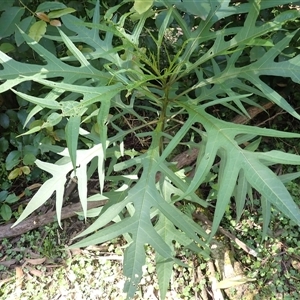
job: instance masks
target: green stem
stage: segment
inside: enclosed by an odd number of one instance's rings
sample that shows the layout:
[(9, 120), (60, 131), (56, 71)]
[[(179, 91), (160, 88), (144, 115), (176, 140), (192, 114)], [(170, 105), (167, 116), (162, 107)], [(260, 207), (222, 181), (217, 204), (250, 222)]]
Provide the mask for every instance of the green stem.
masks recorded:
[[(168, 99), (169, 91), (169, 85), (166, 85), (165, 90), (165, 98), (164, 96), (162, 107), (160, 116), (158, 121), (156, 130), (160, 133), (164, 132), (165, 126), (165, 122), (167, 118), (167, 109), (169, 102), (169, 97)], [(161, 134), (159, 144), (159, 149), (160, 153), (162, 153), (164, 149), (163, 137)]]
[(34, 12), (27, 7), (21, 0), (19, 0), (19, 3), (32, 14), (35, 16), (36, 15), (35, 12)]

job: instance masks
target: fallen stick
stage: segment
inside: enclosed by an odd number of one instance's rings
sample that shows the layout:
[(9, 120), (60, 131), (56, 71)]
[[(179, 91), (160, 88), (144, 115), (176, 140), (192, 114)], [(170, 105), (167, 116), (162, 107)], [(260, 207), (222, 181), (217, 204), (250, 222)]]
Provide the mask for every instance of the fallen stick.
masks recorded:
[[(56, 221), (56, 211), (49, 211), (48, 213), (41, 215), (36, 215), (24, 220), (16, 226), (12, 228), (13, 223), (5, 224), (7, 225), (0, 226), (0, 239), (15, 237), (25, 233), (29, 231), (40, 227)], [(71, 217), (76, 216), (76, 212), (81, 212), (82, 210), (81, 203), (75, 203), (62, 208), (61, 219), (66, 219)], [(88, 209), (90, 209), (102, 206), (106, 204), (107, 200), (101, 200), (99, 201), (88, 202)]]

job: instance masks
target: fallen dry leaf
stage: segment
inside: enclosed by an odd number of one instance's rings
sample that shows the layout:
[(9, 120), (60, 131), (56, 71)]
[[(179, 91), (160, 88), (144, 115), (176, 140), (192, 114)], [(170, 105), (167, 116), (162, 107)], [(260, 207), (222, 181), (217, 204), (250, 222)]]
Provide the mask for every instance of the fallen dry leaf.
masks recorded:
[(37, 12), (36, 15), (38, 18), (44, 21), (48, 22), (51, 20), (49, 18), (45, 13), (41, 12)]
[(44, 273), (41, 271), (29, 266), (27, 266), (25, 267), (29, 270), (30, 274), (34, 275), (35, 276), (40, 277), (44, 276)]
[(29, 259), (25, 258), (25, 260), (26, 262), (31, 264), (34, 265), (39, 265), (44, 263), (46, 259), (45, 257), (43, 258)]
[(2, 261), (1, 260), (0, 265), (2, 265), (6, 267), (9, 267), (17, 262), (17, 260), (15, 259), (9, 259), (11, 260)]
[(60, 21), (56, 19), (50, 21), (50, 25), (57, 27), (60, 27), (62, 25)]

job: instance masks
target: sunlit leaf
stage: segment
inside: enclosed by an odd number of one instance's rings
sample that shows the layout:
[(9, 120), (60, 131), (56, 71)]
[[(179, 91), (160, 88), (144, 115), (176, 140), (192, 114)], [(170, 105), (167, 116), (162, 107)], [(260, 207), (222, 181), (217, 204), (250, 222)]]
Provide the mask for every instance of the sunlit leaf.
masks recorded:
[(41, 20), (39, 21), (38, 21), (31, 26), (29, 30), (29, 37), (36, 41), (37, 43), (43, 37), (46, 31), (47, 25), (47, 23), (45, 21)]
[(17, 168), (13, 170), (9, 173), (8, 178), (10, 180), (12, 180), (16, 178), (21, 175), (22, 175), (22, 171), (21, 168)]
[(65, 8), (63, 9), (51, 11), (48, 15), (48, 17), (52, 19), (54, 18), (58, 18), (65, 15), (75, 12), (76, 10), (72, 8)]
[(27, 175), (31, 173), (29, 172), (31, 172), (29, 167), (28, 166), (24, 166), (20, 168), (22, 170), (23, 174)]
[(134, 0), (134, 8), (139, 14), (143, 14), (145, 12), (151, 7), (152, 7), (154, 0)]

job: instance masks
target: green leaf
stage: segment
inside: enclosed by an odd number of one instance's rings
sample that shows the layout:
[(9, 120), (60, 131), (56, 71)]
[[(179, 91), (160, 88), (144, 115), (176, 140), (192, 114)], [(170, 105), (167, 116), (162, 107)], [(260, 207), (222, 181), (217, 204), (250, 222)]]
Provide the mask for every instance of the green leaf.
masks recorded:
[[(32, 121), (32, 119), (34, 116), (36, 114), (43, 109), (41, 108), (43, 107), (41, 107), (37, 105), (38, 106), (36, 106), (31, 110), (26, 119), (24, 125), (24, 127), (27, 127), (29, 121), (30, 122), (31, 122), (29, 126), (31, 128), (32, 126), (31, 125), (36, 121)], [(42, 125), (42, 121), (41, 123), (38, 124), (41, 125)]]
[(21, 156), (21, 152), (17, 150), (13, 150), (15, 151), (11, 151), (6, 158), (6, 168), (7, 170), (11, 170), (14, 167), (19, 164)]
[[(37, 192), (30, 201), (18, 219), (13, 226), (15, 226), (24, 220), (29, 215), (46, 202), (55, 191), (56, 201), (56, 214), (59, 225), (61, 226), (61, 210), (62, 208), (64, 191), (67, 178), (67, 174), (73, 170), (73, 165), (71, 161), (68, 149), (63, 149), (65, 150), (59, 153), (63, 157), (54, 164), (43, 162), (39, 160), (35, 161), (36, 165), (41, 169), (51, 174), (52, 178), (48, 179)], [(84, 215), (86, 218), (87, 208), (87, 180), (86, 171), (87, 165), (94, 157), (98, 157), (98, 174), (99, 178), (103, 178), (102, 168), (99, 170), (99, 165), (103, 164), (104, 157), (102, 151), (102, 145), (100, 144), (86, 150), (77, 150), (76, 156), (79, 162), (80, 160), (80, 166), (76, 168), (76, 173), (78, 181), (78, 185), (79, 195), (83, 210)]]
[(36, 156), (35, 155), (31, 153), (28, 153), (24, 155), (23, 160), (23, 164), (26, 165), (33, 165), (36, 159)]
[[(249, 160), (249, 165), (247, 170), (244, 168), (246, 179), (247, 177), (248, 182), (251, 181), (251, 185), (258, 191), (260, 192), (263, 197), (277, 208), (281, 212), (286, 215), (289, 219), (293, 220), (296, 224), (300, 224), (300, 212), (299, 208), (295, 203), (284, 185), (278, 177), (268, 168), (252, 157)], [(298, 163), (300, 163), (300, 157)]]
[(3, 219), (3, 220), (8, 221), (11, 219), (12, 215), (12, 211), (9, 205), (5, 204), (2, 204), (0, 210), (0, 214)]
[[(294, 202), (287, 190), (281, 181), (268, 167), (269, 163), (278, 162), (300, 165), (300, 157), (296, 155), (274, 151), (268, 153), (252, 152), (241, 148), (236, 144), (235, 137), (238, 134), (248, 134), (253, 133), (253, 128), (249, 126), (228, 123), (215, 118), (204, 111), (202, 107), (192, 106), (181, 103), (181, 106), (185, 106), (190, 115), (197, 119), (201, 119), (204, 127), (207, 133), (207, 139), (205, 147), (205, 152), (199, 157), (199, 161), (195, 175), (185, 195), (197, 189), (204, 180), (210, 169), (217, 155), (221, 158), (221, 162), (219, 174), (219, 188), (217, 198), (217, 202), (211, 236), (215, 233), (228, 204), (231, 196), (235, 193), (245, 193), (245, 182), (239, 186), (235, 187), (240, 171), (243, 170), (243, 173), (249, 185), (255, 189), (268, 201), (289, 218), (300, 225), (300, 210)], [(255, 134), (265, 136), (300, 137), (297, 133), (282, 132), (274, 130), (261, 128), (255, 128)], [(235, 190), (241, 188), (244, 190), (239, 191)]]
[(23, 174), (25, 175), (29, 175), (31, 171), (29, 167), (28, 166), (24, 166), (20, 168)]
[(75, 9), (71, 8), (67, 7), (69, 8), (60, 9), (60, 10), (51, 11), (48, 15), (48, 17), (53, 19), (54, 18), (60, 18), (62, 16), (72, 13), (76, 11)]
[(2, 0), (0, 3), (0, 11), (6, 10), (8, 8), (14, 5), (14, 4), (15, 3), (10, 0)]
[(82, 104), (77, 102), (78, 101), (65, 101), (61, 103), (60, 102), (62, 113), (63, 116), (67, 116), (82, 115), (85, 111), (86, 109), (83, 108)]
[(107, 126), (109, 122), (109, 115), (110, 105), (111, 103), (109, 99), (103, 99), (101, 103), (101, 104), (98, 115), (97, 116), (97, 124), (99, 125), (100, 131), (100, 138), (101, 144), (102, 142), (104, 157), (106, 152), (107, 136)]
[(111, 100), (114, 96), (120, 92), (125, 89), (124, 85), (120, 83), (108, 86), (94, 87), (86, 87), (78, 85), (54, 82), (41, 79), (33, 78), (32, 80), (53, 88), (60, 88), (65, 90), (79, 93), (83, 93), (85, 95), (84, 99), (79, 102), (73, 101), (65, 101), (59, 104), (57, 101), (44, 99), (27, 95), (26, 94), (15, 91), (16, 94), (28, 101), (41, 106), (53, 109), (61, 109), (64, 116), (70, 116), (76, 114), (82, 114), (85, 112), (84, 107), (87, 107), (94, 103)]
[(20, 23), (18, 23), (18, 28), (15, 29), (15, 38), (16, 44), (18, 47), (24, 42), (24, 38), (23, 38), (21, 33), (19, 29), (20, 29), (24, 32), (28, 32), (28, 30), (33, 20), (34, 22), (34, 17), (32, 16), (30, 16), (23, 19), (22, 19)]
[[(171, 221), (162, 214), (157, 214), (159, 215), (159, 219), (155, 226), (156, 231), (163, 239), (172, 250), (172, 255), (175, 255), (173, 241), (177, 241), (182, 245), (186, 247), (191, 248), (198, 253), (200, 252), (204, 257), (208, 257), (208, 251), (204, 253), (200, 251), (199, 247), (195, 246), (192, 246), (193, 241), (189, 238), (182, 232), (177, 230), (176, 229)], [(158, 253), (156, 253), (156, 266), (159, 286), (160, 296), (161, 299), (164, 299), (169, 288), (169, 284), (173, 271), (174, 261), (169, 261)], [(165, 180), (160, 187), (162, 194), (164, 198), (168, 203), (172, 203), (172, 195), (180, 193), (180, 190), (176, 189), (171, 183)], [(200, 232), (201, 236), (205, 236), (204, 232)], [(189, 218), (183, 217), (187, 220)], [(198, 231), (196, 228), (194, 230)]]
[(11, 193), (13, 194), (10, 194), (6, 197), (5, 202), (11, 204), (16, 202), (20, 199), (19, 197), (14, 194), (16, 193)]
[(9, 144), (7, 140), (8, 139), (6, 139), (3, 137), (1, 137), (0, 140), (0, 152), (4, 152), (2, 153), (6, 152), (9, 146)]
[[(130, 298), (135, 294), (136, 286), (142, 277), (142, 267), (145, 262), (145, 251), (144, 246), (146, 243), (151, 245), (159, 255), (171, 261), (174, 260), (170, 246), (162, 238), (153, 226), (150, 217), (150, 210), (154, 206), (169, 220), (180, 230), (184, 231), (188, 238), (204, 246), (204, 243), (200, 240), (195, 232), (206, 236), (205, 232), (199, 227), (187, 220), (187, 216), (182, 213), (171, 204), (166, 202), (156, 188), (155, 183), (156, 173), (160, 169), (162, 164), (157, 161), (158, 155), (158, 137), (154, 133), (152, 145), (149, 151), (137, 160), (133, 158), (132, 163), (140, 162), (143, 166), (143, 174), (137, 183), (128, 191), (128, 195), (120, 202), (111, 202), (101, 211), (104, 211), (94, 223), (86, 230), (77, 237), (82, 236), (92, 233), (93, 234), (72, 246), (73, 247), (83, 247), (87, 245), (100, 243), (126, 233), (130, 233), (133, 241), (126, 250), (124, 260), (124, 275), (129, 278), (125, 285), (125, 290)], [(131, 217), (124, 219), (120, 222), (94, 233), (95, 228), (101, 228), (110, 220), (116, 217), (128, 203), (133, 203), (134, 207), (134, 213)], [(179, 233), (177, 231), (172, 238), (176, 238)], [(124, 168), (129, 167), (128, 163)]]
[(44, 183), (34, 196), (30, 201), (21, 215), (18, 219), (13, 226), (15, 226), (25, 219), (29, 215), (34, 211), (41, 206), (50, 198), (54, 191), (56, 191), (57, 207), (57, 219), (60, 226), (61, 224), (61, 211), (63, 199), (64, 190), (65, 182), (66, 184), (67, 175), (72, 169), (72, 165), (70, 161), (65, 163), (63, 166), (58, 165), (54, 165), (36, 160), (37, 166), (53, 175), (53, 177)]
[(2, 39), (9, 36), (13, 34), (15, 30), (15, 24), (19, 24), (21, 18), (25, 11), (25, 9), (21, 7), (7, 7), (1, 15), (0, 20), (0, 39)]
[(81, 117), (79, 116), (71, 116), (69, 119), (67, 124), (65, 130), (66, 141), (71, 160), (72, 161), (73, 169), (76, 170), (76, 155), (78, 140), (80, 123), (81, 121)]
[[(167, 292), (169, 288), (169, 284), (173, 271), (174, 262), (172, 261), (166, 261), (165, 257), (161, 256), (160, 254), (156, 253), (156, 265), (158, 280), (159, 284), (160, 296), (161, 299), (165, 299), (166, 295)], [(156, 226), (156, 229), (159, 234), (172, 250), (172, 253), (174, 256), (175, 252), (173, 248), (172, 239), (170, 242), (170, 237), (173, 237), (174, 227), (173, 225), (168, 219), (163, 216), (161, 216)]]
[(76, 58), (82, 65), (90, 67), (91, 66), (87, 59), (85, 57), (79, 49), (78, 49), (67, 35), (62, 32), (64, 31), (59, 30), (60, 36), (61, 34), (62, 39), (68, 48), (69, 50)]
[(36, 132), (40, 131), (43, 127), (39, 125), (35, 126), (34, 127), (34, 123), (32, 127), (32, 128), (26, 132), (18, 136), (29, 135)]
[(44, 2), (39, 5), (36, 11), (37, 12), (46, 12), (50, 10), (56, 10), (65, 9), (66, 7), (63, 3), (55, 1), (47, 1), (49, 2)]
[(47, 126), (54, 126), (58, 124), (62, 119), (62, 115), (55, 112), (53, 113), (52, 113), (48, 116), (47, 121)]
[[(88, 54), (88, 58), (89, 57), (97, 58), (102, 57), (106, 59), (110, 62), (112, 62), (118, 66), (123, 66), (121, 65), (125, 62), (117, 55), (117, 51), (122, 49), (117, 47), (113, 47), (111, 43), (112, 39), (112, 35), (111, 31), (118, 33), (115, 28), (111, 25), (110, 27), (105, 26), (106, 35), (104, 39), (100, 39), (98, 32), (100, 28), (97, 29), (98, 26), (102, 28), (98, 21), (93, 23), (91, 29), (86, 28), (87, 23), (79, 20), (75, 17), (71, 15), (67, 15), (62, 17), (63, 23), (67, 28), (74, 32), (76, 32), (76, 36), (68, 36), (73, 42), (82, 41), (84, 40), (86, 44), (95, 49), (95, 52)], [(99, 8), (95, 7), (95, 14), (99, 14)], [(59, 40), (60, 37), (52, 37), (53, 40)], [(96, 17), (99, 19), (99, 16)], [(91, 24), (88, 25), (91, 26)]]
[(8, 193), (8, 191), (7, 191), (3, 190), (5, 191), (0, 191), (0, 201), (3, 202), (6, 200)]
[(251, 47), (250, 54), (250, 60), (251, 62), (256, 61), (262, 57), (266, 52), (265, 48), (263, 47), (253, 47), (252, 49)]
[[(245, 48), (245, 43), (265, 34), (271, 31), (275, 31), (281, 28), (284, 23), (300, 16), (300, 11), (288, 11), (278, 15), (274, 20), (256, 28), (255, 24), (258, 12), (256, 5), (252, 5), (246, 19), (245, 25), (238, 30), (233, 39), (224, 43), (223, 36), (228, 34), (226, 29), (217, 33), (204, 32), (209, 28), (204, 29), (200, 26), (193, 34), (193, 38), (198, 38), (198, 43), (194, 43), (193, 40), (189, 43), (185, 52), (181, 59), (185, 61), (186, 59), (197, 46), (203, 42), (211, 39), (215, 39), (214, 45), (194, 63), (189, 65), (183, 74), (188, 74), (191, 70), (195, 70), (196, 67), (204, 63), (212, 58), (225, 53), (230, 49), (233, 49), (241, 45)], [(273, 47), (268, 51), (276, 52), (279, 50), (278, 44), (282, 47), (284, 43), (287, 46), (288, 40), (295, 34), (291, 33), (282, 42), (276, 43), (277, 47)], [(234, 63), (238, 58), (241, 53), (237, 53), (228, 63), (228, 69), (224, 70), (225, 74), (229, 69), (233, 70), (235, 67)], [(262, 71), (267, 68), (267, 64), (260, 64)], [(249, 66), (244, 66), (244, 71), (248, 70)], [(260, 69), (260, 67), (256, 65), (254, 70)], [(268, 55), (268, 59), (272, 59), (272, 55)], [(238, 73), (235, 73), (234, 77), (238, 77)], [(203, 81), (202, 86), (206, 84)], [(263, 63), (262, 58), (260, 63)]]
[(25, 145), (23, 148), (23, 155), (29, 154), (38, 155), (40, 153), (36, 146), (34, 145)]
[(20, 176), (21, 174), (22, 176), (22, 172), (21, 168), (17, 168), (13, 170), (9, 173), (8, 178), (10, 180), (12, 180)]
[(47, 25), (47, 23), (45, 21), (41, 20), (36, 22), (30, 27), (29, 32), (29, 37), (36, 41), (37, 42), (41, 41), (40, 40), (44, 35), (46, 31)]
[(165, 35), (166, 29), (169, 25), (172, 18), (172, 14), (173, 10), (171, 9), (169, 9), (164, 16), (164, 19), (162, 23), (159, 28), (158, 36), (157, 47), (162, 47), (162, 43)]
[(252, 46), (257, 46), (270, 47), (274, 46), (273, 42), (270, 40), (268, 40), (260, 38), (256, 38), (252, 40), (248, 42), (247, 41), (247, 45)]
[(290, 173), (282, 175), (279, 176), (280, 180), (285, 184), (288, 183), (293, 180), (298, 178), (299, 176), (300, 178), (300, 172), (296, 172), (294, 173)]
[(22, 98), (30, 102), (45, 108), (55, 109), (59, 109), (62, 107), (56, 101), (48, 99), (44, 99), (28, 95), (24, 93), (23, 93), (13, 90), (14, 92)]
[(212, 0), (200, 2), (196, 0), (183, 0), (181, 1), (173, 1), (177, 8), (190, 14), (200, 16), (202, 20), (206, 20), (211, 10), (218, 6), (219, 3), (223, 2), (221, 1), (210, 1)]
[[(7, 79), (5, 83), (0, 86), (0, 91), (4, 91), (24, 81), (32, 80), (34, 78), (57, 77), (58, 74), (66, 78), (64, 82), (69, 82), (70, 79), (73, 82), (82, 77), (82, 74), (85, 73), (84, 77), (94, 77), (98, 79), (100, 84), (105, 85), (111, 78), (111, 76), (92, 67), (90, 65), (85, 67), (81, 67), (79, 73), (77, 67), (73, 67), (66, 64), (57, 59), (54, 55), (49, 52), (37, 43), (32, 41), (29, 37), (23, 34), (24, 39), (28, 42), (30, 46), (48, 62), (47, 69), (43, 67), (35, 65), (23, 64), (26, 70), (20, 76), (20, 72), (18, 72), (19, 63), (15, 61), (8, 56), (2, 52), (0, 52), (0, 62), (3, 66), (5, 70), (1, 70), (1, 74), (2, 78), (6, 78), (6, 76), (10, 76), (10, 79)], [(53, 101), (55, 96), (57, 99), (59, 91), (57, 90), (52, 96), (50, 91), (49, 96), (50, 94), (49, 100)], [(43, 104), (43, 101), (40, 101), (39, 104)], [(50, 107), (55, 109), (56, 107)]]
[(237, 221), (239, 221), (242, 215), (243, 210), (245, 206), (246, 198), (247, 193), (249, 189), (249, 185), (245, 177), (244, 172), (243, 170), (240, 170), (238, 180), (237, 186), (234, 188), (236, 189), (234, 195), (236, 204), (236, 208), (237, 218), (236, 216)]
[(134, 9), (135, 9), (137, 13), (142, 14), (149, 10), (151, 6), (152, 7), (154, 0), (134, 0)]
[(2, 43), (0, 46), (0, 51), (4, 52), (5, 53), (13, 52), (15, 49), (14, 45), (10, 43)]
[(4, 113), (0, 113), (0, 126), (4, 128), (5, 129), (7, 129), (9, 127), (10, 123), (9, 117), (8, 115)]

